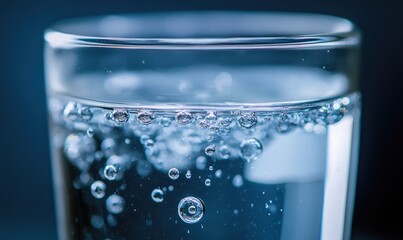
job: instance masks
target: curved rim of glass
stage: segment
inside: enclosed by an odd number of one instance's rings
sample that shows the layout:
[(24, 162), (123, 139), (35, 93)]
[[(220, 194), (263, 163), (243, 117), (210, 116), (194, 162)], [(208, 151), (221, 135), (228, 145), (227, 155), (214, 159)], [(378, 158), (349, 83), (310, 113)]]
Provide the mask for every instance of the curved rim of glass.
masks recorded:
[(88, 17), (65, 20), (55, 24), (45, 31), (44, 37), (46, 42), (51, 46), (57, 48), (90, 47), (156, 49), (231, 49), (284, 48), (289, 49), (331, 47), (341, 47), (354, 46), (360, 44), (360, 36), (359, 31), (351, 21), (343, 18), (328, 15), (308, 13), (276, 12), (208, 11), (200, 11), (196, 12), (171, 12), (141, 13)]

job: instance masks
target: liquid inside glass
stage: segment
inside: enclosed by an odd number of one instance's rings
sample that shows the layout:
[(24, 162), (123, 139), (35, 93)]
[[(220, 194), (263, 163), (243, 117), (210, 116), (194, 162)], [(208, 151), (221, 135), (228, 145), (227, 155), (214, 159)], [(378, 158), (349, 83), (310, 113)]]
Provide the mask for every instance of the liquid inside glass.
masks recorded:
[[(351, 139), (355, 132), (359, 110), (359, 92), (346, 93), (348, 87), (345, 77), (320, 69), (287, 66), (223, 69), (204, 66), (165, 72), (110, 72), (107, 77), (89, 73), (81, 75), (64, 86), (54, 87), (49, 91), (49, 102), (56, 191), (61, 239), (193, 239), (241, 239), (245, 240), (306, 239), (331, 239), (343, 229), (350, 202), (348, 198), (350, 172), (353, 162)], [(272, 104), (276, 99), (289, 99), (281, 104)]]

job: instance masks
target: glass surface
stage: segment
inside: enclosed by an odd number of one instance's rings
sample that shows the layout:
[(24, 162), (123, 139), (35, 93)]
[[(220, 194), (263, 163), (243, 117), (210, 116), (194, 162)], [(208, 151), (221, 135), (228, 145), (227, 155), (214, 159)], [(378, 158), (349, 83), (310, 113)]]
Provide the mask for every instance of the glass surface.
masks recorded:
[(284, 240), (349, 239), (353, 207), (357, 161), (360, 102), (358, 86), (359, 33), (352, 23), (344, 19), (325, 15), (289, 13), (203, 12), (143, 14), (96, 17), (59, 22), (45, 32), (46, 72), (52, 148), (52, 158), (60, 240), (86, 239), (235, 239), (252, 240), (279, 239)]

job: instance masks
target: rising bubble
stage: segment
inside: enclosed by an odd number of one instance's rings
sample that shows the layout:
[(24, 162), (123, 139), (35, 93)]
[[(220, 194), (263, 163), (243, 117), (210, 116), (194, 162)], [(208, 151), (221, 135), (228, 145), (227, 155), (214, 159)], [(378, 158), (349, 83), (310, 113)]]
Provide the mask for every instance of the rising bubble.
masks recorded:
[(176, 168), (171, 168), (168, 172), (168, 176), (173, 180), (174, 180), (178, 179), (180, 174), (178, 169)]
[(204, 214), (204, 206), (203, 202), (199, 199), (198, 198), (189, 196), (189, 197), (184, 198), (179, 202), (178, 207), (178, 214), (182, 220), (186, 223), (191, 224), (198, 223), (196, 222), (200, 221)]
[(202, 156), (200, 156), (196, 159), (196, 163), (195, 164), (197, 169), (202, 170), (204, 170), (206, 167), (207, 161), (206, 157)]
[(192, 175), (191, 176), (191, 172), (189, 169), (186, 173), (185, 177), (188, 179), (190, 179)]
[(153, 201), (159, 203), (163, 201), (164, 199), (164, 192), (160, 189), (154, 189), (151, 193), (151, 197)]
[(215, 173), (215, 175), (217, 178), (221, 178), (222, 174), (222, 170), (218, 169)]
[(214, 144), (207, 146), (205, 149), (205, 154), (209, 156), (212, 156), (214, 153), (216, 149), (216, 146)]
[(167, 117), (163, 117), (159, 119), (159, 124), (164, 127), (169, 127), (171, 123), (171, 119)]
[(79, 109), (79, 114), (82, 120), (87, 121), (91, 120), (92, 116), (93, 118), (93, 113), (91, 109), (87, 107), (83, 107)]
[(103, 198), (105, 194), (106, 186), (102, 181), (95, 181), (91, 186), (91, 192), (94, 197), (98, 199), (99, 199)]
[(114, 194), (110, 196), (109, 196), (106, 201), (106, 207), (109, 212), (113, 214), (117, 214), (121, 213), (124, 209), (125, 203), (125, 201), (121, 196)]
[(107, 165), (104, 169), (104, 175), (106, 179), (111, 180), (115, 180), (117, 176), (118, 172), (118, 167), (115, 165)]
[(224, 145), (220, 147), (218, 151), (219, 153), (220, 159), (226, 160), (230, 158), (231, 155), (229, 147), (225, 145)]
[(232, 184), (236, 187), (238, 188), (242, 186), (243, 184), (243, 179), (241, 175), (238, 175), (234, 176), (234, 177), (232, 181)]
[(263, 148), (261, 143), (258, 139), (252, 138), (250, 139), (246, 139), (241, 142), (240, 147), (240, 156), (245, 160), (248, 162), (250, 162), (258, 158), (262, 152)]

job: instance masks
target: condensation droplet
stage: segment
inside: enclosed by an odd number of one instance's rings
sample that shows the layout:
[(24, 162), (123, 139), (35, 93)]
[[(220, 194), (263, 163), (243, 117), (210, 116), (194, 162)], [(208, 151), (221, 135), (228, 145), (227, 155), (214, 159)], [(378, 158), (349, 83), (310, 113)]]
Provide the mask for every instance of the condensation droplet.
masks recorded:
[(128, 121), (129, 117), (129, 112), (127, 110), (119, 108), (115, 108), (112, 112), (111, 115), (111, 119), (115, 122), (120, 124), (125, 123)]
[(252, 138), (250, 139), (246, 139), (241, 142), (240, 147), (240, 156), (245, 160), (248, 162), (250, 162), (258, 158), (262, 152), (263, 150), (262, 144), (261, 143), (258, 139)]
[(207, 186), (211, 186), (211, 180), (210, 179), (206, 179), (205, 182), (206, 187)]
[(146, 125), (150, 124), (153, 121), (154, 117), (153, 113), (149, 111), (140, 111), (137, 116), (137, 119), (141, 124)]
[(191, 122), (192, 118), (192, 114), (190, 112), (186, 111), (182, 111), (176, 114), (176, 120), (178, 124), (185, 125)]
[(124, 209), (125, 205), (125, 201), (121, 196), (114, 194), (110, 196), (109, 196), (106, 201), (106, 207), (109, 212), (113, 214), (117, 214), (121, 213)]
[(153, 201), (159, 203), (163, 201), (164, 199), (164, 192), (160, 189), (156, 188), (158, 189), (154, 189), (151, 193), (151, 197)]
[(101, 181), (95, 181), (91, 186), (91, 192), (94, 197), (98, 199), (100, 199), (104, 197), (105, 195), (106, 185)]
[(233, 186), (237, 187), (238, 188), (242, 186), (243, 184), (243, 179), (241, 175), (237, 175), (233, 177), (232, 182)]
[(118, 167), (115, 165), (107, 165), (104, 169), (104, 175), (106, 179), (111, 180), (115, 180), (118, 173)]
[(205, 149), (205, 153), (207, 156), (211, 156), (215, 153), (216, 149), (216, 146), (214, 144), (207, 146)]
[(178, 169), (176, 168), (171, 168), (168, 172), (168, 176), (173, 180), (175, 180), (179, 178), (180, 173)]
[(195, 197), (190, 196), (184, 198), (179, 202), (178, 207), (178, 214), (181, 219), (182, 220), (186, 223), (191, 224), (198, 223), (196, 222), (200, 221), (204, 214), (204, 206), (203, 202), (199, 199)]

